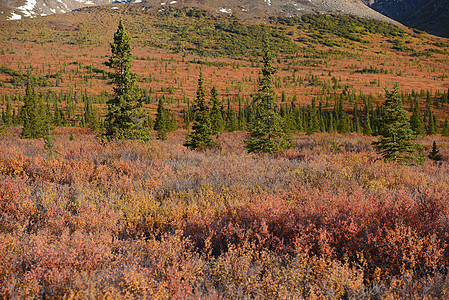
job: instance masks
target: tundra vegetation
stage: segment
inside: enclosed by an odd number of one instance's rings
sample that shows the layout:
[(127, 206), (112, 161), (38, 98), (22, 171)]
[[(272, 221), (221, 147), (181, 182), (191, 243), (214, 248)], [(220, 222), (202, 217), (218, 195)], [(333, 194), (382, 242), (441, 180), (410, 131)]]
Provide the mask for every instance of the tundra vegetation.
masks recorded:
[[(105, 7), (83, 9), (72, 14), (1, 24), (0, 85), (2, 115), (0, 141), (0, 294), (4, 298), (54, 298), (249, 299), (337, 299), (449, 298), (449, 196), (448, 41), (380, 22), (342, 16), (312, 16), (272, 19), (268, 25), (248, 25), (228, 17), (217, 17), (198, 10), (137, 11), (133, 5), (118, 5), (118, 11)], [(281, 129), (282, 147), (257, 143), (259, 121), (271, 117)], [(262, 33), (269, 35), (273, 60), (266, 51), (264, 61)], [(130, 89), (122, 93), (121, 77), (127, 74)], [(119, 29), (107, 27), (109, 20), (116, 24), (119, 10), (122, 16)], [(131, 73), (131, 52), (118, 52), (132, 45), (133, 67)], [(67, 18), (63, 29), (54, 18)], [(126, 69), (116, 67), (121, 59)]]

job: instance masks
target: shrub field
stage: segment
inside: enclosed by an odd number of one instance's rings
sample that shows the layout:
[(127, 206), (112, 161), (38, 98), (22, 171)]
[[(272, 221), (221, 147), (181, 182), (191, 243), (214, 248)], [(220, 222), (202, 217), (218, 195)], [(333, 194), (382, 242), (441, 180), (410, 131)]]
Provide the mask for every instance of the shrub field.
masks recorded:
[(427, 137), (420, 140), (429, 152), (435, 139), (444, 161), (436, 164), (429, 160), (419, 166), (404, 166), (382, 162), (372, 148), (373, 138), (354, 134), (294, 135), (295, 148), (278, 156), (258, 156), (246, 153), (243, 147), (244, 133), (225, 133), (218, 138), (218, 148), (204, 152), (191, 151), (182, 146), (186, 131), (178, 130), (164, 142), (153, 140), (147, 143), (130, 141), (104, 143), (87, 129), (58, 127), (54, 131), (53, 157), (47, 156), (43, 140), (21, 140), (19, 128), (7, 128), (0, 138), (0, 293), (4, 299), (17, 298), (38, 299), (194, 299), (348, 299), (447, 298), (449, 294), (448, 266), (449, 262), (449, 144), (448, 138)]

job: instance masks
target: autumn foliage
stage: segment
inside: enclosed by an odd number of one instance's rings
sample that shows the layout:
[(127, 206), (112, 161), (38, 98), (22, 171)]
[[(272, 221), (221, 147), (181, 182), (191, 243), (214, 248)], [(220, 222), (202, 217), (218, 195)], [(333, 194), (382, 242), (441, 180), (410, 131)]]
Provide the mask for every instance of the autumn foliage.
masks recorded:
[[(383, 162), (371, 147), (372, 138), (358, 135), (333, 135), (293, 136), (296, 147), (280, 155), (260, 156), (245, 153), (243, 133), (223, 133), (218, 140), (220, 147), (204, 152), (191, 151), (182, 146), (186, 133), (178, 130), (164, 142), (154, 140), (149, 142), (127, 141), (104, 143), (88, 130), (59, 128), (54, 131), (54, 156), (46, 156), (42, 141), (19, 139), (20, 129), (9, 128), (0, 138), (0, 294), (4, 298), (56, 298), (60, 299), (117, 298), (185, 299), (198, 298), (260, 299), (411, 298), (447, 298), (449, 294), (447, 271), (449, 260), (449, 196), (448, 139), (437, 138), (442, 160), (438, 165), (429, 160), (421, 166), (404, 166)], [(432, 140), (423, 138), (419, 141), (430, 151)]]

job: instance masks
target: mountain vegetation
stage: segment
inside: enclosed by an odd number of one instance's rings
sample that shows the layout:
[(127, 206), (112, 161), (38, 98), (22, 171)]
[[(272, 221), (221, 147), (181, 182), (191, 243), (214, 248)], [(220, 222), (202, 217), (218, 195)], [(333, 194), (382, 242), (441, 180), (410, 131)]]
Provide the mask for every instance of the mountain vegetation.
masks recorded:
[(362, 299), (447, 298), (449, 255), (448, 209), (449, 179), (449, 40), (388, 23), (340, 15), (311, 15), (244, 22), (232, 16), (195, 9), (160, 8), (159, 2), (156, 8), (143, 10), (141, 5), (118, 4), (82, 9), (69, 14), (2, 23), (0, 27), (0, 293), (4, 298), (81, 299), (89, 298), (206, 299)]

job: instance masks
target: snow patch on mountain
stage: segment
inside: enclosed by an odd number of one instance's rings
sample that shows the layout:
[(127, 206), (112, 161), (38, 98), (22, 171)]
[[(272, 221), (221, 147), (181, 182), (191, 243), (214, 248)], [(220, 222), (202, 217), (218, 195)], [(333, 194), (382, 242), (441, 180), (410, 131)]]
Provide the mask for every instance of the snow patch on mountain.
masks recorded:
[(19, 20), (23, 17), (22, 16), (17, 14), (13, 12), (12, 11), (10, 18), (9, 16), (8, 20)]
[(232, 12), (232, 9), (222, 8), (218, 9), (220, 10), (216, 10), (219, 12), (228, 14), (232, 14), (233, 10)]
[(81, 3), (89, 5), (94, 5), (95, 3), (93, 1), (89, 0), (74, 0), (80, 3)]
[(17, 8), (23, 13), (23, 15), (26, 17), (31, 17), (36, 14), (33, 10), (35, 7), (37, 3), (37, 0), (27, 0), (25, 4), (22, 6)]

